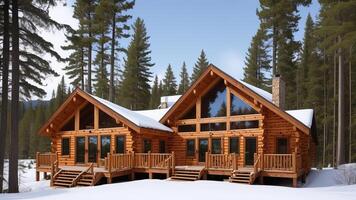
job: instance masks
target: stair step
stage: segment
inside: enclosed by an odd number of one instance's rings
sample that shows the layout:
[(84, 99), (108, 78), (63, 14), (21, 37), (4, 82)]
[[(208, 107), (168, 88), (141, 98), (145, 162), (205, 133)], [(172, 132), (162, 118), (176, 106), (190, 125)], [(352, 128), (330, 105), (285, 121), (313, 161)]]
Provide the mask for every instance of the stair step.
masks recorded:
[(90, 186), (91, 184), (91, 183), (79, 181), (78, 183), (77, 181), (77, 185), (79, 185)]
[(189, 174), (187, 173), (192, 174), (198, 174), (201, 172), (199, 171), (185, 170), (175, 170), (175, 173), (185, 173)]
[(247, 180), (234, 179), (230, 179), (230, 182), (243, 183), (248, 183), (251, 181)]
[(178, 180), (187, 180), (194, 181), (198, 179), (196, 178), (188, 177), (178, 176), (172, 176), (171, 179)]
[(54, 182), (68, 183), (72, 183), (74, 181), (70, 180), (67, 180), (55, 179)]
[(94, 179), (81, 178), (80, 181), (90, 182)]
[(250, 177), (238, 176), (232, 176), (231, 178), (237, 179), (241, 179), (248, 180), (250, 179)]
[(72, 186), (71, 185), (71, 184), (60, 183), (56, 183), (55, 181), (54, 186), (68, 187)]
[(175, 173), (174, 176), (184, 176), (197, 177), (200, 175), (198, 174), (185, 174), (179, 173)]
[(58, 176), (57, 175), (56, 179), (67, 180), (72, 180), (75, 178), (70, 177)]
[(65, 174), (58, 174), (58, 177), (74, 177), (74, 178), (78, 176), (79, 175)]

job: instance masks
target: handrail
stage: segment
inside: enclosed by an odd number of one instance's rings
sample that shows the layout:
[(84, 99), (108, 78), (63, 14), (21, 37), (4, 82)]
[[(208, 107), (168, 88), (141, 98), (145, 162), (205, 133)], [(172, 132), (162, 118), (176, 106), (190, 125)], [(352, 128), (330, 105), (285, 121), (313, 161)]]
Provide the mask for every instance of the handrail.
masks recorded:
[(52, 163), (58, 160), (58, 154), (56, 151), (55, 153), (47, 152), (43, 153), (37, 152), (36, 155), (36, 168), (44, 167), (48, 167), (47, 168), (52, 166)]
[(261, 163), (260, 164), (261, 159), (261, 155), (260, 154), (256, 154), (256, 152), (254, 156), (255, 158), (254, 167), (253, 169), (254, 175), (258, 175), (256, 174), (260, 171), (261, 167), (260, 165)]
[(71, 185), (72, 187), (75, 186), (83, 174), (89, 172), (93, 174), (93, 171), (94, 163), (91, 163), (88, 168), (84, 169), (86, 170), (81, 171), (81, 173), (77, 175), (77, 177), (73, 180)]
[(61, 171), (61, 168), (59, 171), (58, 160), (57, 160), (52, 163), (51, 164), (51, 175), (50, 186), (53, 186), (54, 182), (54, 181), (56, 177)]

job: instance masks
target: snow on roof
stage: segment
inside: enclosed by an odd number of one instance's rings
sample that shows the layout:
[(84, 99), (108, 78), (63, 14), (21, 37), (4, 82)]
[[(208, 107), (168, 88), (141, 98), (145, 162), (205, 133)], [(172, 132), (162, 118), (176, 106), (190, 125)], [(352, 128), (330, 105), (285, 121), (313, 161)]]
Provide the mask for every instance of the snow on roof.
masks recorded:
[(90, 94), (92, 97), (101, 103), (120, 115), (129, 120), (136, 125), (140, 127), (146, 128), (150, 128), (164, 131), (173, 132), (172, 129), (171, 129), (152, 118), (142, 114), (141, 113), (130, 110), (118, 105), (106, 100), (96, 96)]
[(271, 102), (272, 102), (272, 94), (264, 90), (254, 86), (243, 81), (239, 80), (237, 81), (241, 83), (244, 85), (249, 88), (249, 89), (253, 91), (262, 97)]
[(290, 115), (292, 116), (299, 121), (308, 127), (311, 128), (312, 124), (313, 116), (313, 109), (301, 109), (299, 110), (287, 110), (286, 112)]
[(168, 112), (170, 108), (166, 108), (164, 109), (159, 109), (149, 110), (145, 110), (133, 111), (135, 112), (145, 116), (153, 119), (157, 121), (161, 121), (159, 120)]

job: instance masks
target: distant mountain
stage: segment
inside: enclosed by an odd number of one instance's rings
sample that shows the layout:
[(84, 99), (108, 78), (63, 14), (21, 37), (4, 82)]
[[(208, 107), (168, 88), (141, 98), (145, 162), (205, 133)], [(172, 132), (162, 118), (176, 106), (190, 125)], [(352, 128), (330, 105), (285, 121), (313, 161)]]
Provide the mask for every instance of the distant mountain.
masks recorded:
[(26, 109), (28, 109), (30, 107), (35, 108), (39, 105), (41, 104), (45, 104), (47, 105), (49, 104), (49, 100), (28, 100), (30, 101), (25, 101), (23, 102), (25, 110)]

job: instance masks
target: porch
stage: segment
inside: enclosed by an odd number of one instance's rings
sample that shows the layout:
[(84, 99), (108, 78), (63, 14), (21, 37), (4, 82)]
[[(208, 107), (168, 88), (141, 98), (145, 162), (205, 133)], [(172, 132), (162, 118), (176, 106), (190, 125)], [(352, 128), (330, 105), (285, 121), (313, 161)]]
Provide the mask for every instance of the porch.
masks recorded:
[[(305, 175), (305, 171), (301, 168), (301, 156), (294, 153), (290, 154), (254, 154), (254, 164), (250, 166), (243, 166), (239, 163), (238, 154), (211, 154), (206, 151), (206, 156), (205, 165), (201, 166), (186, 166), (184, 167), (175, 165), (175, 156), (174, 152), (170, 153), (137, 153), (132, 152), (125, 154), (112, 154), (108, 153), (102, 165), (96, 166), (92, 163), (85, 165), (73, 165), (75, 166), (61, 165), (58, 162), (58, 153), (37, 153), (36, 158), (36, 180), (39, 180), (40, 172), (51, 173), (51, 185), (56, 186), (56, 181), (60, 183), (65, 182), (67, 187), (73, 187), (86, 180), (87, 185), (95, 185), (103, 177), (107, 178), (107, 183), (111, 183), (113, 178), (123, 176), (129, 176), (131, 180), (135, 180), (135, 173), (147, 173), (150, 180), (155, 173), (164, 174), (168, 177), (175, 179), (187, 180), (207, 179), (207, 175), (224, 175), (230, 177), (230, 182), (235, 182), (253, 184), (258, 177), (263, 184), (263, 177), (280, 177), (293, 179), (293, 186), (297, 187), (297, 179), (303, 175)], [(64, 178), (66, 174), (71, 174), (72, 179), (67, 178), (66, 181), (61, 182), (57, 179), (61, 176), (61, 172)]]

